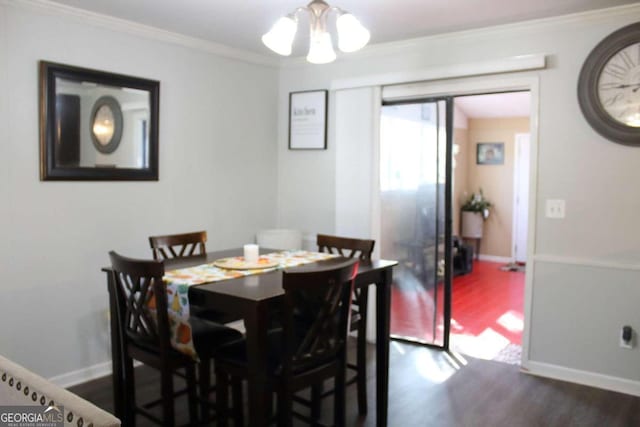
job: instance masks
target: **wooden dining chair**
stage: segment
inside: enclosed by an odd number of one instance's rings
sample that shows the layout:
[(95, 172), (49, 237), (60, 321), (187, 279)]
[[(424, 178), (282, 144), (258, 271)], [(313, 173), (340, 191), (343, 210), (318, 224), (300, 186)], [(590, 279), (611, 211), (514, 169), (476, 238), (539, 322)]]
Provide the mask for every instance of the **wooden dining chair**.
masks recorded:
[(195, 256), (201, 256), (206, 254), (207, 231), (198, 231), (189, 233), (166, 235), (153, 236), (149, 237), (149, 241), (153, 254), (154, 260), (164, 260), (176, 258), (183, 258)]
[[(347, 385), (357, 384), (358, 404), (359, 412), (362, 416), (367, 413), (367, 409), (366, 338), (368, 295), (368, 288), (354, 289), (350, 326), (350, 331), (357, 333), (356, 364), (347, 363), (347, 367), (356, 374), (347, 380)], [(375, 244), (375, 240), (365, 239), (359, 239), (329, 235), (317, 234), (317, 240), (318, 250), (339, 255), (350, 258), (356, 258), (362, 261), (370, 261)], [(323, 396), (330, 394), (331, 390), (323, 392)], [(314, 393), (321, 392), (317, 388)]]
[[(333, 378), (335, 383), (334, 408), (334, 422), (337, 427), (346, 425), (345, 412), (345, 401), (346, 341), (348, 330), (348, 323), (354, 279), (358, 268), (358, 260), (341, 258), (332, 261), (330, 265), (323, 267), (304, 266), (283, 271), (284, 305), (282, 309), (282, 329), (269, 331), (268, 344), (264, 356), (267, 360), (269, 385), (277, 395), (277, 418), (279, 426), (291, 426), (294, 417), (315, 425), (321, 425), (317, 420), (293, 410), (294, 393), (329, 379)], [(226, 383), (230, 376), (248, 377), (246, 341), (240, 341), (219, 348), (216, 354), (216, 373), (219, 383)], [(227, 408), (226, 386), (217, 397), (218, 413), (221, 419), (219, 425), (224, 427)]]
[[(124, 368), (124, 393), (127, 406), (125, 410), (126, 424), (134, 426), (136, 412), (164, 426), (175, 426), (174, 398), (187, 391), (189, 416), (191, 425), (198, 423), (197, 408), (198, 399), (195, 369), (196, 362), (193, 358), (174, 349), (170, 342), (170, 326), (166, 285), (163, 281), (164, 267), (161, 261), (139, 260), (123, 257), (112, 251), (109, 254), (111, 261), (113, 278), (110, 282), (112, 294), (116, 296), (116, 313), (118, 322)], [(227, 327), (192, 317), (190, 323), (194, 345), (200, 359), (203, 363), (212, 359), (213, 353), (218, 346), (243, 338), (239, 332)], [(161, 399), (144, 405), (136, 405), (135, 384), (133, 365), (134, 359), (160, 371), (161, 379)], [(174, 391), (173, 376), (184, 368), (187, 388), (178, 392)], [(151, 413), (148, 409), (158, 404), (162, 404), (162, 420)]]
[[(154, 260), (162, 260), (181, 259), (199, 257), (203, 257), (203, 263), (206, 253), (207, 231), (192, 232), (179, 234), (152, 236), (148, 237)], [(190, 315), (214, 322), (222, 324), (239, 320), (238, 318), (215, 310), (208, 309), (192, 302), (190, 304)]]
[[(163, 260), (180, 259), (198, 257), (204, 257), (206, 253), (207, 231), (197, 231), (195, 232), (167, 235), (149, 236), (149, 242), (155, 260)], [(207, 308), (190, 301), (190, 315), (194, 317), (221, 324), (232, 322), (239, 319), (238, 318), (219, 311)], [(206, 377), (210, 377), (212, 369), (208, 361), (205, 361), (199, 365), (199, 374), (201, 387), (206, 387), (209, 393), (216, 389)], [(201, 411), (206, 411), (204, 404)], [(205, 394), (203, 389), (201, 393)]]

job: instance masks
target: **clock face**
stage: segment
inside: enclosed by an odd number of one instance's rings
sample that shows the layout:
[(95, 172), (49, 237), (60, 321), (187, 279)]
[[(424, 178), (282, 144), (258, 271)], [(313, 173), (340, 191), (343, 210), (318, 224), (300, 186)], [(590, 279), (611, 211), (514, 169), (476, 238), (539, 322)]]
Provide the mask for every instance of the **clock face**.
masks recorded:
[(626, 126), (640, 128), (640, 42), (630, 45), (616, 52), (604, 65), (598, 79), (597, 86), (599, 101), (605, 112), (614, 120)]
[(613, 32), (594, 47), (585, 60), (578, 78), (578, 101), (584, 117), (594, 130), (607, 139), (620, 144), (632, 146), (640, 146), (640, 22), (636, 22)]

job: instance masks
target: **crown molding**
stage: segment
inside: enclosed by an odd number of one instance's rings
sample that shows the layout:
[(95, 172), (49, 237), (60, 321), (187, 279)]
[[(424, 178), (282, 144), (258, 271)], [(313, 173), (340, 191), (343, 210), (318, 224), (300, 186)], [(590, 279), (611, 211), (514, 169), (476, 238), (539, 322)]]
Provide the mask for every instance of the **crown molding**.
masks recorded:
[[(337, 62), (344, 62), (360, 60), (370, 57), (381, 56), (422, 47), (430, 43), (460, 41), (467, 39), (476, 40), (483, 38), (492, 38), (504, 36), (516, 32), (529, 32), (533, 30), (539, 31), (544, 28), (575, 23), (584, 23), (588, 21), (599, 21), (603, 19), (626, 16), (636, 13), (640, 15), (640, 3), (633, 4), (556, 16), (472, 29), (437, 34), (392, 42), (369, 45), (357, 52), (339, 55)], [(290, 67), (311, 66), (302, 55), (281, 60), (281, 67)]]
[[(303, 56), (284, 58), (276, 58), (173, 32), (123, 19), (88, 11), (46, 0), (0, 0), (0, 5), (64, 16), (104, 28), (159, 41), (170, 43), (240, 61), (279, 68), (289, 67), (310, 66)], [(411, 50), (429, 43), (446, 41), (502, 36), (508, 33), (538, 30), (545, 27), (600, 20), (614, 17), (627, 16), (634, 13), (640, 14), (640, 3), (537, 19), (487, 27), (444, 33), (392, 42), (370, 45), (359, 51), (338, 57), (338, 62), (354, 61), (369, 57), (382, 56), (404, 50)]]
[(142, 24), (131, 21), (60, 4), (50, 0), (0, 0), (0, 5), (54, 15), (67, 17), (85, 23), (110, 30), (154, 40), (173, 44), (213, 54), (227, 58), (255, 64), (279, 68), (281, 60), (248, 51), (234, 48), (224, 45)]

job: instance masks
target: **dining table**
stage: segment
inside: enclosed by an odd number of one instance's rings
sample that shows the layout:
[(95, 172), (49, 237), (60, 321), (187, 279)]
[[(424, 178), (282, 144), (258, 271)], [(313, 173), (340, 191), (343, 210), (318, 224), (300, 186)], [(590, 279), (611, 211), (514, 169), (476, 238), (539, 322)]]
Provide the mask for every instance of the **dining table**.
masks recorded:
[[(269, 391), (267, 361), (264, 351), (267, 346), (267, 334), (270, 316), (279, 310), (284, 300), (284, 291), (282, 287), (282, 268), (269, 272), (190, 286), (188, 292), (190, 302), (208, 309), (219, 311), (244, 320), (247, 350), (248, 376), (247, 381), (249, 426), (267, 426), (271, 409), (271, 395)], [(376, 295), (376, 405), (376, 426), (387, 426), (390, 328), (390, 302), (393, 267), (397, 265), (397, 261), (385, 260), (360, 261), (354, 286), (358, 288), (375, 287)], [(116, 300), (111, 291), (114, 278), (112, 268), (106, 267), (101, 270), (107, 274), (111, 325), (112, 371), (115, 415), (123, 421), (123, 425), (132, 425), (130, 417), (134, 416), (127, 409), (126, 383), (122, 345), (116, 312)], [(235, 257), (243, 254), (242, 247), (219, 251), (209, 252), (205, 255), (164, 260), (165, 271), (212, 263), (223, 258)], [(337, 260), (328, 259), (314, 263), (323, 267)], [(272, 249), (260, 248), (260, 255), (278, 251)], [(307, 264), (306, 269), (314, 265)]]

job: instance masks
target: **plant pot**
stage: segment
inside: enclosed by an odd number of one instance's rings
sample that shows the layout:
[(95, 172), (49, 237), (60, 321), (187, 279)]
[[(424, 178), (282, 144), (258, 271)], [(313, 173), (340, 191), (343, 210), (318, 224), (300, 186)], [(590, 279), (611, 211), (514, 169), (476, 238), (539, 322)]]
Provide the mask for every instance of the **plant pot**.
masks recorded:
[(462, 211), (462, 227), (461, 234), (463, 238), (476, 238), (478, 239), (483, 237), (483, 225), (484, 221), (482, 213), (480, 212)]

